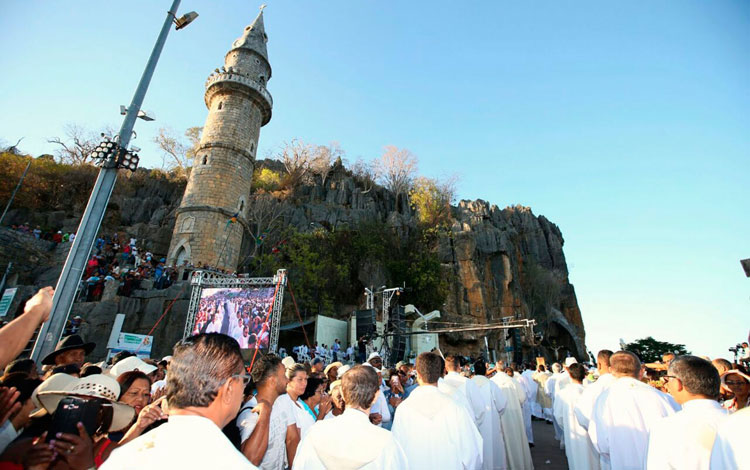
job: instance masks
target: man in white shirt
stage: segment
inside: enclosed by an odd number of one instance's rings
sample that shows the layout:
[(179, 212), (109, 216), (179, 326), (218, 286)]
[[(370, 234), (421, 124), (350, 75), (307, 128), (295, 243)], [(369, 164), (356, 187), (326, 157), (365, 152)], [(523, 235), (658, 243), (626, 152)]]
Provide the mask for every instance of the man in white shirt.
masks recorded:
[(602, 467), (618, 470), (642, 468), (646, 460), (646, 453), (648, 445), (648, 434), (652, 426), (662, 418), (674, 414), (676, 410), (669, 396), (640, 381), (641, 363), (636, 355), (628, 351), (619, 351), (611, 356), (611, 373), (617, 378), (596, 400), (588, 430), (592, 443), (599, 453)]
[(114, 450), (110, 456), (99, 469), (106, 470), (127, 470), (135, 468), (161, 470), (168, 468), (192, 469), (197, 468), (215, 468), (245, 470), (257, 468), (241, 453), (234, 447), (221, 431), (237, 414), (242, 403), (246, 377), (239, 346), (235, 340), (228, 336), (214, 333), (191, 336), (175, 346), (167, 380), (167, 400), (169, 404), (169, 418), (168, 422)]
[(695, 356), (678, 356), (669, 363), (666, 387), (671, 396), (682, 406), (682, 410), (657, 422), (650, 431), (647, 459), (647, 468), (656, 470), (668, 468), (691, 469), (708, 469), (717, 428), (729, 416), (717, 401), (720, 391), (720, 378), (717, 370), (709, 361)]
[(748, 452), (748, 441), (747, 434), (750, 427), (750, 408), (746, 408), (736, 412), (731, 415), (719, 426), (714, 443), (711, 455), (710, 466), (710, 470), (739, 469), (746, 469), (750, 468), (750, 452)]
[(436, 387), (443, 370), (443, 360), (435, 353), (422, 353), (417, 357), (416, 364), (417, 380), (419, 385), (399, 406), (394, 419), (392, 430), (394, 436), (406, 453), (409, 467), (415, 469), (477, 469), (481, 467), (483, 449), (482, 438), (467, 411)]
[(279, 396), (285, 393), (288, 381), (285, 374), (285, 367), (278, 356), (268, 354), (257, 358), (253, 366), (252, 377), (257, 389), (257, 405), (252, 409), (244, 409), (237, 418), (237, 425), (240, 431), (241, 439), (241, 450), (251, 463), (258, 466), (262, 470), (284, 470), (286, 461), (292, 461), (294, 456), (287, 456), (287, 435), (291, 439), (296, 429), (296, 423), (295, 416), (289, 414), (288, 408), (276, 403)]
[(580, 397), (584, 389), (582, 382), (585, 376), (585, 369), (581, 364), (575, 363), (567, 367), (571, 382), (564, 388), (557, 393), (554, 408), (555, 419), (561, 424), (565, 446), (565, 451), (569, 469), (584, 469), (599, 470), (599, 457), (589, 439), (586, 429), (580, 426), (575, 416), (574, 410), (576, 402)]
[(373, 425), (369, 422), (370, 407), (376, 400), (379, 390), (377, 374), (373, 368), (360, 365), (349, 370), (343, 375), (341, 386), (346, 408), (340, 416), (320, 421), (313, 425), (299, 447), (293, 465), (293, 470), (323, 470), (327, 469), (364, 470), (409, 469), (406, 456), (391, 432)]

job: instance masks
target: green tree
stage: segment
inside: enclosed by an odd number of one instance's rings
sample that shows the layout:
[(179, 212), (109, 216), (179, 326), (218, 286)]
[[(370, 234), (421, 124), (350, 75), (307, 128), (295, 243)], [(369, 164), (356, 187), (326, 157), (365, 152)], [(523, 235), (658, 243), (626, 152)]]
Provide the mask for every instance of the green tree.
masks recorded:
[(642, 362), (656, 362), (660, 360), (665, 353), (673, 353), (677, 355), (691, 354), (686, 350), (685, 345), (659, 341), (650, 336), (645, 338), (639, 339), (631, 343), (626, 344), (624, 349), (638, 355)]

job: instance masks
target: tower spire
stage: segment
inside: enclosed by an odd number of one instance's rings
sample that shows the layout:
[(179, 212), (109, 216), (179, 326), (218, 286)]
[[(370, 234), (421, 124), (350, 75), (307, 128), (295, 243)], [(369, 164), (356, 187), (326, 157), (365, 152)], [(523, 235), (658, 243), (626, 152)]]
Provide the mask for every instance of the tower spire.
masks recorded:
[(252, 50), (256, 52), (267, 60), (268, 60), (266, 45), (268, 38), (265, 31), (263, 17), (263, 11), (266, 7), (266, 4), (262, 4), (259, 12), (252, 24), (245, 28), (242, 36), (233, 42), (232, 49), (242, 48)]

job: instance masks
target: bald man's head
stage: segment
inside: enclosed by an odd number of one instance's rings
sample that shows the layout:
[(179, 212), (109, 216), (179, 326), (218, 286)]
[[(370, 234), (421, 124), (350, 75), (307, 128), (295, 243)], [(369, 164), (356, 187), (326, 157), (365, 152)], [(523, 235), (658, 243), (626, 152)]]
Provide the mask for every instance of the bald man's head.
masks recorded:
[(617, 377), (632, 377), (638, 379), (641, 367), (641, 362), (635, 354), (629, 351), (619, 351), (610, 356), (610, 372)]

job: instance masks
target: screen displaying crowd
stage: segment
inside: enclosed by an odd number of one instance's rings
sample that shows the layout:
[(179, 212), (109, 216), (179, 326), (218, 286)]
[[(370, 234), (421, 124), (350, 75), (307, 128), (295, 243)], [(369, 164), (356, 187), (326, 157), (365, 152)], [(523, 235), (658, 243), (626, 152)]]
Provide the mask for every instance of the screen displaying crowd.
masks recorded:
[(221, 333), (233, 337), (243, 349), (267, 349), (269, 345), (270, 331), (270, 319), (274, 295), (275, 287), (263, 287), (259, 288), (207, 288), (202, 291), (200, 303), (192, 334), (207, 333)]

